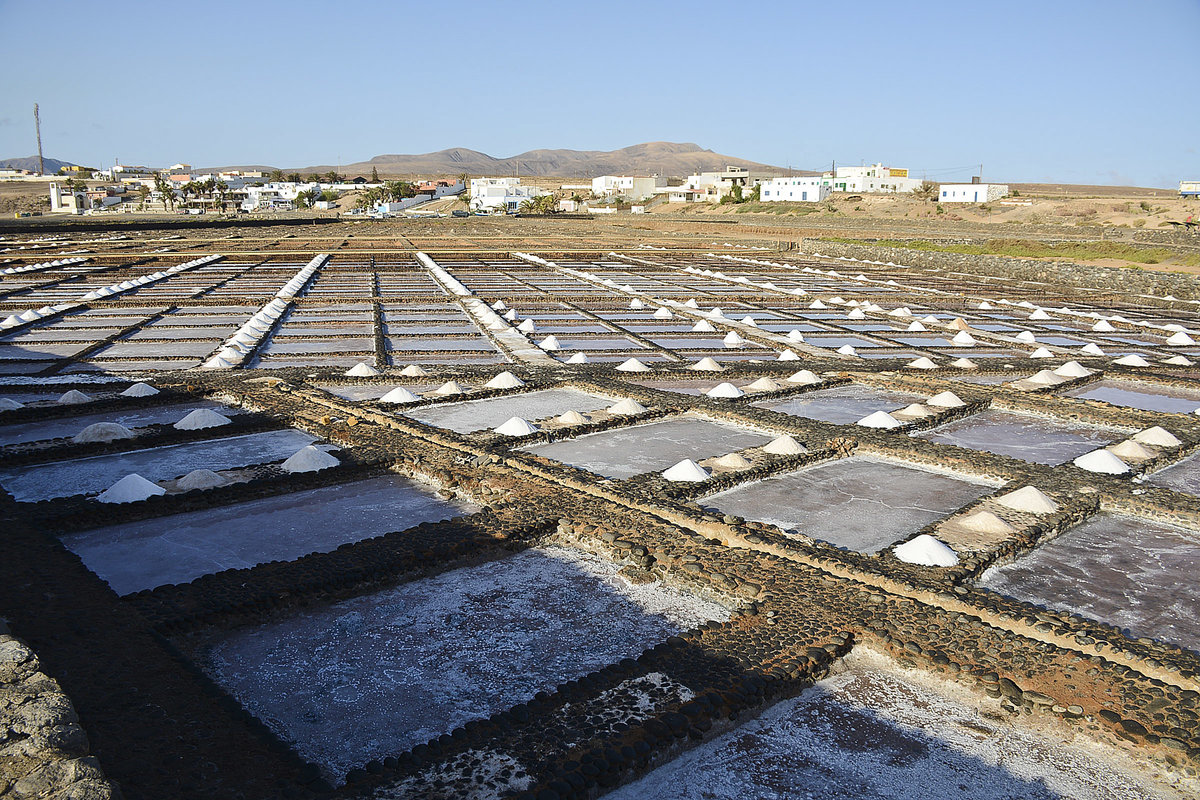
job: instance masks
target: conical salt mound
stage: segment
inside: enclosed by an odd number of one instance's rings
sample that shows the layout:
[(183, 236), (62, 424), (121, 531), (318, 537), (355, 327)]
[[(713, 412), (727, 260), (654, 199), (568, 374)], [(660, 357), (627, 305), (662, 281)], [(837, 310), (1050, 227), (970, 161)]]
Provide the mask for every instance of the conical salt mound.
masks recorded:
[(853, 320), (858, 320), (865, 319), (866, 315), (861, 309), (856, 308), (847, 313), (847, 318)]
[(228, 484), (228, 479), (209, 469), (197, 469), (180, 478), (177, 483), (178, 488), (185, 491), (196, 490), (206, 490)]
[(838, 348), (836, 352), (843, 355), (848, 355), (853, 356), (857, 355), (856, 349), (851, 345), (847, 344), (842, 346)]
[(395, 387), (380, 398), (378, 402), (389, 404), (406, 404), (421, 401), (420, 397), (404, 387)]
[(496, 433), (508, 436), (517, 437), (530, 435), (539, 432), (538, 428), (522, 418), (513, 416), (501, 425), (493, 429)]
[(806, 448), (798, 442), (791, 435), (784, 434), (771, 441), (767, 445), (763, 446), (762, 450), (773, 455), (797, 455), (807, 452)]
[(821, 382), (821, 378), (809, 370), (805, 369), (797, 372), (787, 378), (787, 382), (802, 385), (809, 385), (816, 384)]
[(498, 300), (490, 306), (494, 311), (503, 311), (507, 309), (506, 303), (502, 300)]
[(1060, 367), (1054, 370), (1054, 374), (1067, 378), (1078, 378), (1090, 376), (1093, 372), (1075, 361), (1069, 361)]
[(485, 388), (500, 389), (505, 389), (518, 388), (524, 386), (525, 382), (509, 371), (505, 371), (497, 375), (485, 384)]
[(434, 391), (433, 394), (447, 396), (465, 393), (466, 387), (459, 383), (452, 380), (443, 384)]
[(565, 361), (568, 364), (584, 364), (589, 362), (588, 356), (582, 352), (577, 352)]
[(555, 418), (556, 422), (566, 425), (572, 425), (585, 424), (589, 420), (576, 410), (571, 410)]
[(1021, 331), (1015, 335), (1015, 338), (1020, 341), (1028, 343), (1036, 343), (1036, 338), (1032, 332), (1028, 331)]
[(1029, 315), (1030, 320), (1038, 321), (1042, 321), (1052, 319), (1043, 309), (1038, 309)]
[(1163, 360), (1161, 363), (1178, 366), (1191, 366), (1195, 363), (1186, 357), (1181, 355), (1177, 355)]
[(1139, 355), (1131, 354), (1115, 359), (1112, 363), (1123, 366), (1138, 367), (1146, 367), (1150, 366), (1149, 362), (1144, 358)]
[(510, 322), (515, 321), (519, 316), (515, 310), (511, 309), (502, 315), (503, 319), (504, 319)]
[(314, 472), (339, 465), (340, 461), (334, 456), (321, 450), (315, 446), (309, 445), (298, 451), (281, 464), (282, 469), (290, 473)]
[(829, 307), (827, 305), (818, 299), (813, 301), (809, 306), (810, 309), (814, 309), (818, 310), (822, 309), (826, 309)]
[(952, 330), (961, 331), (965, 332), (971, 327), (966, 321), (961, 318), (954, 318), (947, 326)]
[(82, 404), (90, 402), (91, 398), (84, 393), (77, 390), (70, 390), (60, 396), (57, 402), (60, 404), (69, 405)]
[(640, 299), (634, 298), (630, 303), (630, 309), (635, 310), (639, 310), (644, 309), (645, 305)]
[(913, 403), (894, 413), (895, 414), (904, 416), (906, 418), (922, 418), (928, 416), (933, 412), (920, 403)]
[(1013, 533), (1015, 529), (1002, 519), (993, 513), (985, 510), (977, 512), (955, 520), (957, 524), (969, 530), (982, 533), (1007, 535)]
[(661, 473), (663, 477), (670, 481), (681, 482), (702, 482), (708, 480), (711, 474), (695, 462), (689, 459), (685, 459)]
[(76, 443), (109, 442), (120, 439), (128, 439), (133, 437), (133, 433), (127, 428), (117, 423), (109, 422), (100, 422), (85, 427), (80, 433), (73, 437), (72, 441)]
[(951, 340), (952, 343), (961, 347), (971, 347), (978, 343), (976, 339), (970, 335), (967, 331), (963, 330), (958, 332)]
[(1044, 347), (1039, 347), (1029, 355), (1029, 358), (1034, 359), (1054, 358), (1054, 355), (1051, 351)]
[(544, 338), (538, 345), (542, 349), (548, 351), (557, 351), (562, 349), (560, 344), (555, 335), (551, 335)]
[(400, 375), (407, 377), (425, 377), (430, 374), (425, 369), (418, 365), (409, 365), (400, 370)]
[(797, 361), (801, 359), (795, 352), (790, 349), (785, 349), (779, 353), (777, 360), (785, 362), (788, 361)]
[(176, 430), (199, 430), (227, 425), (231, 423), (230, 418), (210, 409), (195, 409), (173, 425)]
[(692, 332), (713, 332), (717, 330), (711, 323), (706, 320), (699, 320), (691, 329)]
[(969, 359), (965, 358), (958, 358), (950, 363), (951, 366), (962, 369), (977, 369), (977, 364)]
[(947, 545), (934, 537), (927, 534), (920, 534), (909, 541), (894, 547), (893, 552), (896, 558), (906, 563), (922, 566), (939, 567), (949, 567), (957, 565), (959, 561), (957, 554)]
[(999, 497), (995, 498), (995, 502), (1008, 508), (1021, 512), (1039, 515), (1053, 513), (1059, 510), (1059, 506), (1055, 501), (1035, 487), (1031, 486), (1025, 486), (1019, 489)]
[(165, 495), (165, 490), (161, 487), (136, 473), (132, 473), (119, 480), (108, 489), (98, 495), (95, 499), (100, 502), (107, 503), (122, 503), (137, 502), (145, 500), (152, 496)]
[(1055, 385), (1064, 382), (1069, 379), (1059, 375), (1052, 371), (1048, 370), (1042, 370), (1024, 380), (1028, 383), (1038, 385)]
[(649, 372), (650, 368), (636, 358), (630, 358), (618, 365), (615, 369), (624, 372)]
[(873, 413), (859, 420), (856, 424), (864, 427), (886, 429), (892, 429), (900, 427), (901, 423), (894, 418), (891, 414), (881, 410)]
[(730, 331), (722, 340), (725, 345), (734, 346), (739, 345), (744, 343), (746, 340), (735, 331)]
[(375, 367), (364, 362), (360, 362), (344, 373), (346, 376), (357, 377), (367, 377), (379, 375), (381, 373)]
[(926, 404), (930, 406), (945, 408), (954, 408), (966, 405), (958, 396), (951, 391), (947, 390), (930, 397)]
[(751, 462), (738, 453), (732, 453), (712, 460), (712, 464), (723, 468), (739, 470), (748, 468), (752, 466)]
[(687, 308), (698, 309), (700, 304), (693, 298), (689, 298), (684, 304)]
[(926, 326), (919, 321), (915, 320), (909, 324), (906, 330), (910, 332), (924, 332), (928, 330)]
[(517, 329), (523, 333), (528, 333), (536, 331), (536, 325), (532, 319), (526, 319), (516, 327)]
[(1133, 462), (1144, 461), (1154, 458), (1156, 454), (1148, 449), (1141, 443), (1133, 439), (1129, 439), (1113, 445), (1108, 446), (1106, 449), (1126, 462), (1133, 461)]
[(723, 372), (725, 368), (719, 364), (716, 360), (710, 357), (704, 357), (690, 366), (689, 369), (696, 371)]
[(793, 329), (787, 334), (787, 340), (795, 342), (805, 342), (805, 337), (799, 330)]
[(647, 409), (635, 400), (631, 398), (625, 398), (607, 409), (608, 413), (616, 416), (629, 415), (635, 415), (644, 413)]
[(1079, 468), (1092, 472), (1108, 474), (1123, 474), (1129, 472), (1130, 468), (1126, 463), (1106, 449), (1098, 449), (1077, 457), (1072, 463)]
[(1100, 320), (1093, 325), (1091, 329), (1094, 332), (1115, 332), (1117, 329), (1106, 320)]
[(925, 370), (936, 369), (938, 365), (928, 357), (924, 356), (921, 356), (906, 364), (908, 368)]
[(653, 317), (656, 319), (671, 319), (674, 315), (670, 310), (664, 307), (660, 307), (654, 312)]
[(724, 382), (705, 392), (706, 396), (713, 398), (738, 398), (743, 397), (745, 393), (729, 382)]
[(980, 310), (993, 310), (994, 306), (988, 301), (983, 301), (978, 304), (977, 308)]
[(24, 404), (9, 398), (0, 398), (0, 411), (7, 410), (15, 410), (24, 407)]
[(1154, 446), (1167, 448), (1180, 446), (1182, 442), (1167, 430), (1159, 426), (1155, 426), (1135, 433), (1131, 438), (1141, 443)]
[(1172, 346), (1189, 346), (1197, 344), (1185, 331), (1179, 331), (1166, 340), (1166, 344)]
[(759, 392), (774, 391), (782, 388), (780, 384), (768, 377), (763, 377), (745, 386), (744, 390)]
[(121, 392), (121, 396), (130, 397), (141, 397), (152, 396), (158, 394), (159, 390), (145, 383), (138, 382), (132, 385)]
[(741, 322), (746, 325), (752, 327), (758, 327), (757, 323), (751, 315), (747, 315), (742, 318)]

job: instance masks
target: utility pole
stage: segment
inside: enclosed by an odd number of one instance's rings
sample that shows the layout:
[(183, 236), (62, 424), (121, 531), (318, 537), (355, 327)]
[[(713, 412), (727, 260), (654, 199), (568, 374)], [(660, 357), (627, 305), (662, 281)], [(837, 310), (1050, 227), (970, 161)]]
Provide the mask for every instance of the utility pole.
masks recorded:
[(37, 103), (35, 103), (34, 110), (35, 126), (38, 150), (38, 157), (39, 175), (44, 175), (44, 165), (42, 141), (40, 131), (40, 125), (39, 108)]

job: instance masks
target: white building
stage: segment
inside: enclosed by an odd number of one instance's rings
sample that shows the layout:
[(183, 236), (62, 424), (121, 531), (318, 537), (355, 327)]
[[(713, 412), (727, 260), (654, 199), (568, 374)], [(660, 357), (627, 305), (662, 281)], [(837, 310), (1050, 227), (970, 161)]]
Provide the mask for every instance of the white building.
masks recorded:
[(297, 196), (302, 192), (311, 191), (315, 194), (320, 194), (322, 190), (319, 183), (270, 182), (260, 186), (250, 185), (244, 187), (246, 198), (241, 204), (241, 209), (245, 211), (254, 211), (264, 209), (291, 209), (294, 205)]
[(859, 193), (902, 193), (911, 192), (920, 187), (922, 181), (909, 177), (909, 172), (907, 168), (884, 167), (881, 162), (873, 165), (854, 167), (837, 167), (834, 173), (826, 172), (822, 177), (822, 182), (828, 185), (834, 192)]
[(826, 199), (832, 191), (830, 186), (824, 182), (822, 177), (815, 176), (811, 177), (783, 177), (765, 181), (760, 184), (760, 199), (765, 202), (819, 202)]
[(73, 191), (52, 181), (49, 185), (51, 212), (56, 213), (82, 214), (86, 209), (90, 208), (90, 203), (84, 191)]
[(1009, 189), (1008, 185), (977, 183), (969, 184), (941, 184), (939, 194), (939, 202), (972, 203), (984, 203), (997, 200), (1008, 195)]
[(652, 196), (656, 189), (666, 185), (666, 180), (658, 176), (615, 176), (607, 175), (594, 178), (591, 187), (592, 193), (600, 197), (609, 196), (621, 196), (637, 200)]
[(546, 195), (550, 193), (542, 188), (520, 185), (520, 178), (472, 178), (470, 186), (470, 208), (474, 211), (480, 211), (506, 213), (516, 212), (525, 200)]

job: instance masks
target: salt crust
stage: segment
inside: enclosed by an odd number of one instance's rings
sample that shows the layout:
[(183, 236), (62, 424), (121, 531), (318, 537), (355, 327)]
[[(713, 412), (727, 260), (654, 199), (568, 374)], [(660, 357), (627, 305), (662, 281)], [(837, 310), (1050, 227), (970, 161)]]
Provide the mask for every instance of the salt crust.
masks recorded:
[(360, 362), (344, 373), (346, 376), (357, 377), (367, 377), (379, 375), (380, 371), (374, 367), (364, 362)]
[(76, 443), (109, 442), (120, 439), (128, 439), (133, 437), (133, 432), (121, 424), (110, 422), (99, 422), (86, 427), (71, 440)]
[(178, 480), (177, 487), (182, 490), (204, 490), (226, 485), (229, 480), (214, 471), (206, 469), (198, 469), (190, 472)]
[(165, 495), (165, 490), (161, 487), (136, 473), (132, 473), (119, 480), (108, 489), (98, 495), (95, 499), (100, 502), (107, 503), (122, 503), (137, 502), (145, 500), (152, 496)]
[(189, 413), (172, 426), (177, 430), (197, 430), (223, 426), (231, 423), (230, 418), (210, 409), (196, 409)]
[(743, 391), (732, 384), (724, 381), (706, 392), (706, 396), (713, 398), (739, 398), (745, 395)]
[(1123, 461), (1107, 449), (1098, 449), (1079, 456), (1072, 461), (1074, 465), (1087, 471), (1106, 474), (1123, 474), (1130, 471), (1129, 466)]
[(762, 448), (763, 451), (774, 455), (795, 455), (807, 452), (806, 448), (798, 442), (791, 435), (784, 434), (773, 440)]
[(152, 396), (158, 394), (159, 390), (145, 383), (140, 382), (132, 385), (120, 393), (123, 397), (141, 397)]
[(406, 388), (397, 386), (378, 399), (378, 402), (392, 404), (406, 404), (420, 401), (421, 398)]
[(888, 413), (882, 410), (873, 413), (859, 420), (856, 424), (864, 427), (886, 429), (892, 429), (900, 427), (902, 424)]
[(294, 473), (313, 472), (339, 465), (340, 461), (334, 456), (321, 450), (313, 445), (308, 445), (295, 453), (281, 464), (281, 468), (287, 472)]
[(1008, 508), (1021, 512), (1039, 515), (1053, 513), (1059, 510), (1058, 504), (1052, 499), (1035, 487), (1031, 486), (1025, 486), (1014, 491), (999, 497), (995, 498), (995, 502)]
[(924, 566), (951, 567), (959, 563), (959, 558), (950, 547), (932, 536), (925, 534), (921, 534), (913, 539), (895, 547), (893, 553), (900, 560), (906, 563)]
[(711, 476), (708, 472), (694, 461), (690, 459), (684, 459), (661, 473), (667, 480), (678, 482), (701, 482), (706, 480)]

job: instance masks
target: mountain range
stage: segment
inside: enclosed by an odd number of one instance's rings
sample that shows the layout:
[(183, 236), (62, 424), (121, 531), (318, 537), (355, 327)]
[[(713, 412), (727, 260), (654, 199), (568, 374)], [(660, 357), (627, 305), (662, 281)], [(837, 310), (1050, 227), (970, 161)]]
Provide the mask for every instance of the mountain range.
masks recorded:
[[(0, 159), (0, 168), (18, 169), (34, 171), (38, 170), (38, 159), (35, 155), (27, 157)], [(44, 169), (47, 174), (57, 173), (59, 169), (65, 166), (77, 166), (73, 162), (63, 161), (50, 158), (44, 158)]]

